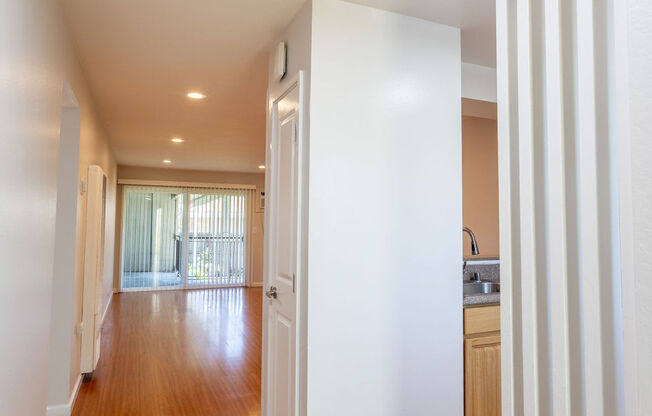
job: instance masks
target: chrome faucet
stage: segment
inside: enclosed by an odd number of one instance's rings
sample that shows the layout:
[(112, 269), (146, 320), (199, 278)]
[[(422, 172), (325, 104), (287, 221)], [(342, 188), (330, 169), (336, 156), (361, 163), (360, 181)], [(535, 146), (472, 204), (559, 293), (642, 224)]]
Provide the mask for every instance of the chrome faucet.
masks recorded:
[(471, 239), (471, 251), (472, 255), (478, 255), (480, 254), (478, 248), (477, 242), (474, 234), (471, 229), (467, 227), (463, 227), (463, 232), (464, 232), (468, 233)]
[[(477, 242), (474, 234), (471, 229), (467, 227), (463, 227), (463, 232), (468, 233), (471, 239), (471, 251), (472, 255), (478, 255), (479, 253)], [(474, 272), (471, 280), (479, 282), (481, 280), (479, 272)], [(464, 260), (463, 265), (463, 276), (466, 270), (467, 262), (468, 261)]]

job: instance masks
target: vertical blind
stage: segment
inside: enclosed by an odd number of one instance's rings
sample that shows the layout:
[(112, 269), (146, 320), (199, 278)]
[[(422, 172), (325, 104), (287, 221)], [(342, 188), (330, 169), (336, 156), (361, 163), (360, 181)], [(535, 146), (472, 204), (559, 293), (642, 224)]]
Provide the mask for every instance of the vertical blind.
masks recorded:
[(253, 210), (253, 190), (243, 189), (192, 188), (130, 185), (124, 187), (124, 202), (122, 268), (122, 289), (142, 289), (209, 286), (237, 286), (246, 284), (249, 270), (251, 222)]
[(247, 221), (250, 216), (247, 213), (247, 191), (236, 189), (229, 190), (197, 188), (189, 189), (188, 242), (188, 285), (243, 285), (245, 281), (247, 255)]

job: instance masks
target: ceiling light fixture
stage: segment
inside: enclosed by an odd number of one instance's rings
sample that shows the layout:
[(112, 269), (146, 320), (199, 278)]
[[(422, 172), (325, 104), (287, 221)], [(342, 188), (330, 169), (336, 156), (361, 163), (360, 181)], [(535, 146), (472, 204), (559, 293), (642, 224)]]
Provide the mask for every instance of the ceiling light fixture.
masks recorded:
[(183, 138), (177, 137), (173, 137), (171, 140), (172, 142), (177, 143), (181, 143), (185, 141)]
[(163, 160), (163, 163), (167, 164), (171, 164), (172, 162), (172, 161), (168, 159), (164, 159), (166, 160)]
[(188, 98), (195, 99), (202, 99), (206, 98), (206, 95), (202, 93), (198, 92), (189, 92), (187, 95)]
[(265, 165), (259, 165), (258, 168), (261, 169), (265, 169)]

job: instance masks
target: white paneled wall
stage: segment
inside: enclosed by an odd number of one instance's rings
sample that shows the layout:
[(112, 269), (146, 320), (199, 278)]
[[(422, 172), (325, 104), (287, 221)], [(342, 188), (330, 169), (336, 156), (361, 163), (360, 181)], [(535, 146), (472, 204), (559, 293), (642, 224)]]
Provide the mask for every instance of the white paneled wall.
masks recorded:
[(503, 363), (503, 410), (505, 415), (615, 415), (624, 413), (622, 382), (622, 332), (620, 280), (620, 245), (618, 229), (617, 144), (613, 128), (616, 110), (610, 97), (614, 86), (612, 0), (497, 0), (499, 160), (500, 196)]

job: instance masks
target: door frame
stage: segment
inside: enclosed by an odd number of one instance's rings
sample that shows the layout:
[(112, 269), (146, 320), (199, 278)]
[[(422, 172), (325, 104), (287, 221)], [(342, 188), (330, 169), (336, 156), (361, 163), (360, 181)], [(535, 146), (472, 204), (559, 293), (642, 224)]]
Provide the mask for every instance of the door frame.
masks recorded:
[[(273, 272), (271, 259), (273, 255), (271, 242), (276, 231), (272, 226), (275, 213), (274, 195), (270, 191), (272, 187), (272, 177), (270, 173), (274, 168), (272, 164), (275, 149), (271, 148), (273, 113), (274, 103), (278, 102), (294, 89), (298, 88), (299, 99), (297, 121), (297, 217), (296, 240), (296, 326), (295, 398), (295, 414), (298, 416), (306, 414), (306, 394), (307, 380), (306, 376), (307, 332), (307, 279), (305, 255), (306, 251), (304, 240), (304, 225), (307, 214), (307, 193), (304, 188), (307, 183), (305, 176), (306, 172), (305, 137), (305, 88), (303, 71), (299, 70), (295, 75), (269, 87), (267, 95), (266, 124), (266, 176), (265, 181), (266, 197), (264, 249), (263, 284), (264, 289), (268, 287)], [(268, 309), (263, 302), (262, 372), (261, 383), (261, 411), (263, 416), (269, 416), (268, 389), (268, 354), (270, 346), (268, 344)]]

